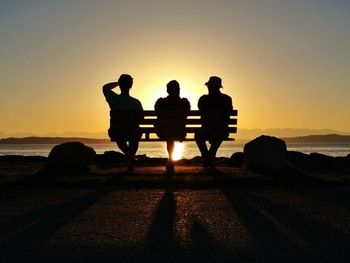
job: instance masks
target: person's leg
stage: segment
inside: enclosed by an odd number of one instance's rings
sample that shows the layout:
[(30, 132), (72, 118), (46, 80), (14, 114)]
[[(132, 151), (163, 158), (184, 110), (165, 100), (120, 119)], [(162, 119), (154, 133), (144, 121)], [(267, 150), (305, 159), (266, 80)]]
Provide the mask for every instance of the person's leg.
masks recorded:
[(127, 162), (129, 172), (134, 170), (135, 162), (135, 156), (138, 149), (139, 144), (139, 140), (140, 139), (136, 138), (129, 141), (129, 151), (127, 157)]
[(174, 145), (175, 145), (174, 141), (167, 140), (167, 145), (168, 157), (169, 155), (168, 161), (166, 166), (166, 170), (167, 174), (171, 174), (174, 173), (174, 165), (173, 161)]
[(206, 144), (205, 137), (202, 131), (200, 131), (195, 134), (195, 140), (200, 152), (202, 157), (205, 158), (208, 154), (208, 149)]
[(132, 145), (133, 144), (129, 142), (129, 147), (126, 140), (122, 140), (120, 139), (116, 141), (116, 142), (119, 148), (123, 153), (125, 155), (126, 163), (128, 171), (132, 171), (134, 166), (132, 161), (133, 159), (132, 155), (133, 156), (130, 145)]
[(202, 166), (204, 167), (208, 167), (209, 163), (209, 153), (208, 148), (206, 142), (206, 137), (204, 132), (202, 131), (200, 131), (195, 134), (195, 140), (198, 147), (200, 151), (201, 155), (203, 159)]
[(135, 156), (139, 146), (139, 140), (137, 139), (133, 140), (130, 140), (129, 143), (129, 149), (130, 153), (134, 158)]
[(127, 141), (122, 139), (117, 139), (116, 141), (118, 148), (122, 151), (124, 155), (127, 155), (129, 151), (129, 148), (127, 144)]
[(169, 159), (169, 161), (173, 161), (174, 145), (175, 145), (174, 141), (167, 141), (167, 148)]
[(210, 143), (211, 144), (210, 146), (208, 156), (209, 154), (209, 167), (213, 168), (215, 167), (216, 155), (217, 151), (219, 148), (222, 142), (222, 140), (216, 139), (215, 140), (211, 140)]

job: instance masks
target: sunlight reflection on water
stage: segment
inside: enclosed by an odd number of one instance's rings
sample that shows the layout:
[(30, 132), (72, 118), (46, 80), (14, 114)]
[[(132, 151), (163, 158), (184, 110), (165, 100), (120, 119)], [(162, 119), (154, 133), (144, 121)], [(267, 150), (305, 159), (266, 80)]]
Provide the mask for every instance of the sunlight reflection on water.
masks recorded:
[(173, 160), (176, 160), (174, 161), (184, 158), (183, 154), (184, 152), (185, 147), (184, 143), (176, 142), (175, 141), (175, 146), (173, 156)]
[[(331, 144), (292, 144), (288, 145), (288, 150), (293, 151), (297, 151), (305, 153), (315, 152), (333, 156), (345, 156), (350, 154), (350, 143), (335, 143)], [(0, 144), (0, 156), (5, 155), (48, 156), (51, 149), (56, 145), (52, 144)], [(140, 142), (140, 146), (137, 154), (140, 155), (145, 154), (149, 157), (167, 157), (166, 142), (154, 142), (150, 143), (146, 142)], [(201, 155), (195, 142), (188, 142), (178, 143), (177, 141), (174, 156), (175, 160), (183, 158), (189, 159)], [(237, 142), (231, 142), (227, 141), (222, 144), (218, 151), (217, 156), (220, 157), (230, 157), (235, 152), (242, 152), (243, 150), (244, 144)], [(114, 143), (107, 143), (103, 144), (95, 144), (87, 145), (95, 149), (96, 153), (101, 154), (106, 151), (119, 151), (119, 150)]]

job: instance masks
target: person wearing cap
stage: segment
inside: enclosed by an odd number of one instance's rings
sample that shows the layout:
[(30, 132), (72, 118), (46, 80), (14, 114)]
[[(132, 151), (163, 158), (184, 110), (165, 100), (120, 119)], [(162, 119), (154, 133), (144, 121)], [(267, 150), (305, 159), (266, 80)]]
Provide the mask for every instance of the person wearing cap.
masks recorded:
[[(138, 99), (131, 97), (129, 92), (133, 84), (133, 78), (127, 74), (122, 74), (119, 78), (117, 82), (106, 83), (103, 87), (103, 93), (110, 108), (110, 127), (108, 131), (108, 134), (111, 140), (114, 141), (126, 157), (128, 171), (132, 171), (134, 169), (135, 157), (142, 134), (140, 130), (139, 124), (143, 117), (143, 109), (141, 103)], [(120, 90), (120, 94), (115, 93), (113, 89), (119, 86)]]
[[(212, 75), (205, 84), (208, 89), (208, 94), (201, 96), (198, 102), (198, 107), (201, 117), (201, 128), (195, 135), (196, 143), (201, 153), (203, 160), (203, 167), (215, 168), (215, 160), (217, 151), (223, 140), (229, 136), (229, 126), (230, 112), (233, 108), (231, 96), (221, 93), (220, 89), (223, 87), (221, 78)], [(209, 150), (205, 141), (208, 141), (210, 145)]]
[(190, 110), (190, 105), (189, 101), (185, 98), (180, 98), (180, 85), (176, 80), (172, 80), (166, 85), (167, 89), (168, 96), (164, 98), (160, 98), (156, 101), (155, 106), (155, 110), (157, 115), (157, 119), (155, 125), (157, 135), (161, 140), (165, 140), (167, 143), (167, 149), (169, 158), (166, 166), (166, 170), (168, 174), (172, 174), (174, 171), (173, 155), (174, 149), (174, 141), (183, 141), (186, 137), (186, 129), (185, 131), (186, 119)]

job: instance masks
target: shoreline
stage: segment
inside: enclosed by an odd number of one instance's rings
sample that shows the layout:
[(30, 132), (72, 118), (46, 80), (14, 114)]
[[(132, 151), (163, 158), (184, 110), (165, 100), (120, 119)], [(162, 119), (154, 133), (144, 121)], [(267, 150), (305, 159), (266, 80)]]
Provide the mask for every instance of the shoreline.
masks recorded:
[(0, 185), (2, 189), (17, 187), (48, 187), (85, 186), (89, 187), (114, 186), (136, 187), (146, 188), (171, 186), (178, 187), (214, 187), (218, 185), (232, 184), (237, 185), (311, 184), (346, 185), (350, 184), (350, 154), (345, 157), (333, 157), (315, 153), (310, 155), (297, 152), (289, 152), (291, 163), (293, 168), (277, 175), (270, 172), (251, 171), (245, 168), (243, 162), (240, 157), (217, 157), (217, 169), (209, 170), (201, 167), (201, 157), (175, 161), (175, 175), (170, 178), (165, 175), (165, 165), (168, 158), (151, 158), (144, 155), (139, 155), (136, 162), (135, 172), (131, 173), (126, 172), (124, 160), (119, 157), (101, 161), (101, 158), (107, 158), (101, 154), (96, 155), (100, 160), (90, 166), (90, 171), (84, 176), (73, 174), (61, 174), (57, 176), (46, 175), (43, 170), (48, 157), (40, 156), (32, 156), (12, 155), (0, 156)]

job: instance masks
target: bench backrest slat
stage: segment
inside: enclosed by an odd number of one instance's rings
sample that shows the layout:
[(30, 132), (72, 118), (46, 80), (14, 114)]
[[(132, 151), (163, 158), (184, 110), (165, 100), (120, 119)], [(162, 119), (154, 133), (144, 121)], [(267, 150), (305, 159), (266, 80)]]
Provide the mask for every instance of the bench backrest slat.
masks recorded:
[[(143, 113), (145, 117), (149, 117), (148, 116), (152, 117), (156, 117), (155, 111), (153, 110), (144, 110)], [(190, 110), (189, 113), (189, 117), (193, 116), (198, 117), (200, 116), (200, 111), (198, 110)], [(234, 109), (232, 111), (231, 109), (230, 116), (237, 116), (238, 111)], [(169, 112), (166, 112), (171, 114), (170, 110)]]
[[(140, 121), (141, 127), (148, 126), (153, 126), (158, 121), (155, 119), (144, 119)], [(198, 126), (200, 126), (202, 122), (201, 123), (201, 119), (186, 119), (186, 127), (193, 125)], [(229, 124), (232, 125), (236, 125), (237, 123), (237, 119), (229, 119)], [(173, 122), (170, 118), (169, 123), (170, 127), (172, 122)], [(161, 122), (165, 125), (167, 125), (166, 122), (166, 121)]]
[[(145, 133), (155, 133), (155, 131), (154, 127), (141, 127), (142, 132)], [(193, 133), (197, 132), (200, 128), (201, 127), (186, 127), (186, 132), (189, 133)], [(229, 132), (232, 133), (236, 133), (237, 129), (236, 127), (228, 127)]]
[[(144, 117), (140, 123), (140, 127), (143, 134), (141, 141), (160, 141), (155, 134), (156, 132), (154, 125), (157, 119), (157, 113), (153, 110), (147, 110), (143, 111)], [(189, 134), (193, 134), (197, 132), (201, 127), (200, 110), (191, 110), (188, 114), (186, 121), (186, 132)], [(237, 118), (238, 111), (233, 109), (230, 113), (229, 126), (229, 133), (236, 133), (237, 129), (235, 125), (237, 125)], [(177, 113), (172, 111), (164, 111), (159, 114), (164, 114), (168, 116), (174, 115), (175, 120)], [(121, 114), (125, 116), (129, 113), (125, 112), (114, 112), (110, 111), (110, 116), (117, 116)], [(189, 136), (184, 140), (188, 141), (192, 141), (194, 140), (193, 136)], [(170, 126), (173, 121), (169, 118), (169, 122)], [(235, 140), (232, 138), (228, 138), (225, 140)]]

